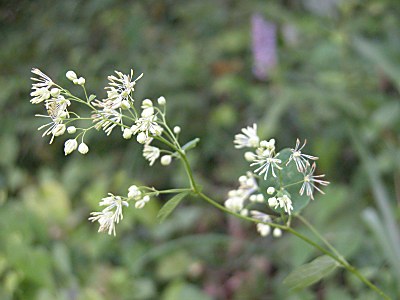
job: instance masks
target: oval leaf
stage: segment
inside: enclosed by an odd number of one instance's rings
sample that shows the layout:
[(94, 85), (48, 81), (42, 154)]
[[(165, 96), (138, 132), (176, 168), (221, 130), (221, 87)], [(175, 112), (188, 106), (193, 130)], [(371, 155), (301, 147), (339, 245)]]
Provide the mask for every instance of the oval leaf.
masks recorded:
[(182, 145), (182, 149), (186, 151), (192, 149), (196, 147), (200, 140), (200, 138), (196, 138), (192, 140), (187, 143), (183, 146)]
[(160, 210), (157, 215), (157, 219), (158, 218), (160, 223), (162, 223), (172, 212), (178, 205), (183, 198), (189, 194), (188, 192), (183, 192), (176, 195), (166, 202), (162, 208)]
[(331, 273), (338, 266), (337, 262), (328, 256), (324, 255), (317, 258), (311, 262), (307, 264), (301, 266), (297, 268), (288, 275), (282, 283), (291, 289), (301, 289), (313, 284), (317, 282)]

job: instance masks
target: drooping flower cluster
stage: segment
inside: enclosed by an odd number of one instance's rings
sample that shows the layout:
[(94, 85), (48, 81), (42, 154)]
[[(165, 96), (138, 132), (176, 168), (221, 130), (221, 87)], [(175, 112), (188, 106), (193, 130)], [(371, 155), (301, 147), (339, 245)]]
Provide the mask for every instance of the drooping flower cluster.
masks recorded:
[[(313, 200), (314, 198), (314, 190), (324, 193), (316, 184), (325, 186), (330, 183), (321, 179), (325, 175), (314, 175), (317, 157), (303, 153), (302, 151), (306, 144), (306, 140), (302, 146), (298, 138), (294, 148), (284, 149), (278, 152), (276, 149), (276, 143), (275, 139), (263, 140), (257, 135), (257, 124), (252, 125), (242, 129), (240, 133), (236, 135), (234, 140), (235, 148), (251, 148), (253, 151), (248, 151), (244, 154), (244, 158), (250, 163), (250, 167), (254, 168), (252, 172), (248, 172), (246, 178), (251, 178), (252, 182), (252, 189), (250, 190), (253, 195), (249, 195), (248, 190), (244, 189), (240, 180), (241, 186), (238, 190), (233, 190), (228, 193), (228, 198), (225, 202), (225, 206), (229, 209), (235, 212), (247, 215), (248, 211), (257, 203), (264, 204), (267, 210), (271, 210), (269, 214), (254, 210), (251, 211), (252, 216), (260, 221), (269, 223), (272, 221), (271, 216), (278, 213), (281, 214), (281, 222), (284, 218), (282, 214), (291, 216), (295, 208), (294, 202), (295, 196), (290, 194), (288, 188), (302, 185), (298, 191), (299, 196), (305, 195)], [(257, 229), (263, 237), (270, 233), (269, 225), (258, 223)], [(292, 177), (297, 179), (291, 182), (287, 182)], [(298, 172), (298, 176), (294, 177), (293, 172)], [(299, 176), (303, 180), (298, 180)], [(276, 236), (281, 235), (277, 232)], [(268, 183), (261, 183), (264, 181)]]
[(128, 202), (123, 200), (120, 196), (116, 196), (110, 193), (109, 192), (109, 196), (102, 199), (102, 201), (98, 204), (101, 206), (108, 206), (100, 212), (92, 212), (89, 220), (93, 222), (98, 221), (100, 225), (98, 232), (107, 232), (110, 236), (112, 233), (115, 237), (116, 233), (115, 224), (118, 224), (123, 218), (122, 210), (122, 206), (129, 206)]
[[(36, 104), (43, 103), (48, 115), (36, 115), (42, 117), (49, 118), (50, 122), (38, 128), (45, 129), (43, 136), (51, 135), (50, 144), (56, 138), (66, 133), (76, 136), (65, 140), (64, 151), (66, 156), (77, 150), (82, 154), (88, 153), (89, 147), (84, 141), (85, 134), (92, 129), (102, 130), (109, 136), (117, 126), (121, 128), (123, 138), (128, 140), (135, 136), (137, 141), (143, 145), (143, 155), (152, 167), (160, 157), (160, 164), (164, 166), (171, 164), (172, 160), (180, 158), (179, 151), (185, 151), (180, 145), (178, 140), (181, 127), (175, 126), (172, 131), (166, 123), (165, 113), (166, 99), (162, 96), (157, 99), (158, 106), (154, 105), (152, 100), (144, 99), (138, 108), (134, 95), (135, 87), (142, 74), (135, 78), (133, 69), (128, 75), (115, 70), (115, 75), (108, 76), (109, 84), (106, 88), (107, 97), (101, 100), (96, 99), (96, 95), (88, 96), (85, 86), (86, 82), (85, 78), (79, 76), (73, 71), (66, 72), (66, 78), (74, 84), (81, 87), (84, 93), (83, 99), (71, 93), (57, 84), (48, 76), (34, 67), (31, 72), (34, 73), (31, 96), (31, 103)], [(123, 218), (122, 207), (127, 206), (129, 201), (134, 201), (137, 209), (143, 208), (153, 195), (158, 195), (154, 188), (139, 188), (135, 186), (130, 186), (127, 197), (117, 196), (111, 193), (100, 201), (100, 206), (107, 206), (101, 212), (92, 212), (89, 219), (93, 222), (98, 221), (100, 225), (99, 231), (115, 235), (115, 225)], [(81, 117), (75, 112), (70, 109), (73, 102), (85, 105), (91, 112), (90, 117)], [(78, 120), (81, 125), (83, 120), (87, 120), (89, 124), (87, 128), (78, 127), (73, 124)], [(153, 145), (154, 142), (167, 145), (169, 149), (162, 149), (157, 145)]]

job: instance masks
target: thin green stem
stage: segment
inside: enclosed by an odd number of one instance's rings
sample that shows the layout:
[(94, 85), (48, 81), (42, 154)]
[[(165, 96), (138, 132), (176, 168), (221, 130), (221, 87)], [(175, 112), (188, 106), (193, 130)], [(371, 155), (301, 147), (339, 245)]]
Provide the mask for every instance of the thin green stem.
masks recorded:
[(188, 175), (191, 186), (193, 192), (212, 205), (220, 210), (237, 217), (243, 220), (250, 221), (254, 223), (261, 223), (287, 231), (291, 233), (310, 245), (317, 249), (321, 252), (335, 260), (340, 265), (360, 279), (365, 284), (381, 296), (382, 298), (390, 300), (391, 298), (375, 285), (361, 274), (356, 268), (349, 264), (337, 250), (325, 239), (322, 236), (315, 228), (302, 217), (299, 218), (317, 237), (323, 241), (330, 251), (321, 246), (312, 240), (293, 229), (294, 228), (273, 223), (266, 222), (246, 216), (244, 216), (236, 212), (230, 210), (225, 207), (198, 190), (191, 168), (184, 152), (177, 149), (178, 153), (180, 154), (186, 171)]
[(310, 231), (326, 245), (336, 256), (347, 262), (345, 259), (331, 243), (322, 236), (312, 224), (308, 222), (305, 218), (300, 215), (296, 215), (296, 219), (297, 217)]

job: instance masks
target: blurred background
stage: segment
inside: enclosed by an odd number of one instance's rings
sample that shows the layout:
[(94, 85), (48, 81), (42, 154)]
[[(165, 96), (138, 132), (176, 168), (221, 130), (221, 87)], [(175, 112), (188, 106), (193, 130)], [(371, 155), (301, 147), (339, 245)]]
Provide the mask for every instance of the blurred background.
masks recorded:
[[(188, 155), (205, 192), (223, 202), (228, 190), (236, 187), (238, 178), (248, 167), (240, 152), (233, 148), (233, 136), (243, 127), (257, 122), (264, 138), (277, 138), (278, 147), (294, 146), (296, 138), (308, 140), (307, 153), (320, 156), (318, 173), (325, 173), (331, 184), (303, 213), (364, 275), (395, 298), (399, 297), (400, 268), (399, 215), (400, 187), (400, 101), (400, 5), (398, 0), (315, 0), (287, 1), (229, 0), (176, 1), (160, 0), (138, 1), (107, 0), (28, 1), (21, 0), (0, 2), (0, 265), (0, 299), (160, 299), (164, 300), (245, 299), (379, 299), (356, 278), (341, 269), (308, 289), (290, 292), (281, 282), (292, 270), (321, 254), (287, 233), (281, 238), (259, 238), (253, 226), (223, 214), (198, 199), (187, 199), (161, 226), (155, 217), (165, 198), (154, 200), (143, 210), (126, 209), (116, 237), (97, 233), (98, 226), (87, 221), (89, 213), (98, 209), (98, 201), (109, 192), (126, 195), (129, 185), (141, 184), (163, 188), (186, 186), (185, 175), (179, 164), (149, 167), (141, 155), (142, 147), (132, 141), (123, 140), (117, 129), (109, 138), (99, 132), (88, 137), (90, 152), (84, 157), (76, 152), (66, 158), (63, 153), (64, 138), (57, 138), (51, 146), (36, 129), (45, 122), (33, 115), (44, 111), (29, 103), (31, 68), (37, 67), (61, 84), (78, 93), (64, 75), (70, 68), (85, 77), (88, 91), (104, 98), (107, 78), (115, 69), (127, 73), (131, 67), (145, 75), (136, 88), (136, 99), (167, 97), (170, 124), (182, 126), (182, 142), (200, 136), (200, 146)], [(307, 232), (300, 224), (294, 223), (297, 230)]]

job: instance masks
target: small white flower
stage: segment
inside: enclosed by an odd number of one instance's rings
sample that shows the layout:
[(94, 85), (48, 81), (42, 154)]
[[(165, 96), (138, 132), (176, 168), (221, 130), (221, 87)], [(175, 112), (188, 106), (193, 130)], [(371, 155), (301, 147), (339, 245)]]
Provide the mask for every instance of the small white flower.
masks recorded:
[(60, 136), (65, 133), (66, 128), (65, 124), (57, 124), (52, 131), (53, 135), (56, 136)]
[(271, 195), (275, 193), (275, 188), (271, 186), (272, 187), (268, 187), (267, 190), (267, 194)]
[(79, 143), (78, 151), (82, 154), (87, 154), (89, 150), (89, 148), (83, 141), (80, 145)]
[(263, 194), (259, 193), (261, 194), (257, 194), (256, 197), (256, 201), (259, 203), (263, 203), (265, 199), (264, 198)]
[(162, 106), (166, 104), (166, 100), (165, 97), (161, 96), (162, 97), (159, 97), (157, 101), (158, 101), (158, 104)]
[(142, 109), (151, 108), (153, 107), (153, 104), (151, 100), (150, 99), (146, 99), (142, 101), (141, 109), (142, 107)]
[(264, 237), (265, 237), (269, 235), (271, 230), (271, 227), (268, 225), (260, 223), (258, 223), (257, 226), (257, 230), (263, 238)]
[(78, 145), (77, 141), (74, 139), (70, 139), (66, 141), (64, 145), (64, 151), (65, 155), (67, 155), (71, 153), (75, 150), (77, 149)]
[(304, 154), (300, 151), (305, 147), (306, 143), (306, 139), (304, 142), (302, 146), (300, 148), (300, 141), (298, 138), (296, 141), (296, 145), (294, 149), (292, 148), (291, 150), (292, 154), (291, 154), (287, 163), (285, 164), (287, 165), (293, 160), (295, 163), (298, 171), (303, 173), (310, 164), (308, 160), (316, 160), (319, 158), (310, 155)]
[(81, 77), (77, 79), (74, 79), (73, 82), (74, 84), (83, 86), (85, 83), (85, 78)]
[(45, 107), (47, 111), (48, 115), (35, 115), (37, 116), (51, 119), (52, 120), (48, 123), (39, 127), (38, 130), (40, 130), (47, 127), (42, 136), (53, 134), (50, 141), (50, 145), (52, 143), (55, 136), (63, 134), (65, 130), (64, 126), (62, 126), (63, 120), (69, 118), (69, 113), (67, 108), (70, 104), (70, 101), (66, 99), (61, 95), (56, 98), (51, 98), (45, 101)]
[(257, 134), (257, 124), (253, 124), (253, 127), (248, 126), (247, 128), (242, 128), (242, 133), (236, 134), (234, 140), (235, 148), (239, 148), (238, 149), (246, 147), (251, 147), (255, 148), (259, 146), (259, 142), (260, 140)]
[(275, 150), (275, 139), (271, 139), (268, 141), (264, 140), (260, 142), (260, 147), (267, 149), (271, 152), (274, 152)]
[(141, 117), (146, 118), (148, 118), (154, 115), (154, 107), (148, 107), (144, 109), (143, 109), (141, 113)]
[(59, 96), (61, 91), (59, 91), (61, 90), (57, 88), (53, 88), (50, 90), (50, 94), (52, 97), (56, 97), (55, 98)]
[(156, 147), (151, 146), (147, 144), (145, 146), (144, 144), (143, 155), (147, 161), (148, 160), (150, 162), (150, 166), (152, 166), (158, 158), (160, 155), (160, 149)]
[(255, 160), (256, 156), (256, 154), (252, 152), (248, 151), (249, 152), (245, 152), (244, 156), (245, 160), (249, 162), (253, 162)]
[(171, 155), (165, 155), (161, 157), (161, 161), (160, 161), (163, 166), (165, 166), (170, 165), (171, 161), (172, 161), (172, 159)]
[(29, 94), (33, 97), (30, 101), (31, 103), (36, 104), (41, 102), (50, 98), (51, 94), (50, 90), (51, 88), (54, 84), (52, 80), (45, 74), (38, 69), (34, 68), (31, 70), (33, 74), (37, 75), (39, 77), (31, 77), (31, 78), (35, 83), (32, 84), (32, 89), (33, 91)]
[(131, 107), (130, 103), (126, 100), (122, 100), (121, 103), (121, 108), (125, 110), (129, 109)]
[(75, 81), (73, 80), (77, 79), (77, 74), (73, 71), (69, 70), (71, 71), (66, 72), (66, 78), (71, 81)]
[(224, 203), (225, 207), (232, 211), (236, 212), (240, 212), (243, 208), (244, 204), (244, 199), (238, 194), (237, 196), (231, 197), (227, 199)]
[(144, 144), (148, 142), (148, 141), (152, 139), (148, 137), (145, 133), (146, 132), (140, 132), (137, 136), (137, 140), (140, 144)]
[[(254, 210), (253, 210), (249, 213), (251, 213), (252, 217), (263, 222), (271, 222), (271, 220), (270, 216), (258, 211)], [(260, 235), (264, 237), (268, 235), (270, 235), (269, 234), (271, 230), (270, 226), (268, 224), (258, 223), (257, 224), (257, 230), (260, 234)]]
[(131, 132), (130, 128), (125, 128), (123, 132), (123, 138), (126, 139), (130, 139), (132, 136), (132, 130)]
[(181, 127), (177, 126), (176, 125), (173, 129), (173, 131), (175, 134), (179, 134), (181, 131)]
[(155, 136), (159, 136), (161, 135), (163, 130), (161, 126), (157, 123), (157, 116), (153, 115), (149, 115), (151, 116), (138, 118), (135, 122), (135, 124), (130, 128), (132, 129), (134, 134), (136, 134), (139, 132), (144, 133), (146, 137), (146, 140), (152, 136), (149, 135)]
[(115, 196), (109, 192), (109, 197), (103, 198), (99, 205), (102, 206), (108, 206), (100, 212), (93, 212), (89, 215), (93, 216), (88, 218), (92, 222), (98, 221), (100, 225), (98, 232), (108, 232), (109, 235), (113, 234), (115, 237), (116, 233), (115, 224), (118, 224), (123, 218), (122, 210), (122, 206), (128, 207), (129, 205), (127, 201), (123, 201), (120, 196)]
[(135, 185), (133, 185), (129, 187), (128, 192), (128, 198), (132, 198), (134, 199), (141, 196), (142, 193), (141, 192), (137, 186)]
[(277, 199), (281, 208), (284, 208), (284, 211), (290, 215), (291, 215), (291, 211), (293, 210), (292, 202), (290, 198), (286, 195), (281, 196), (283, 197), (278, 197)]
[(103, 129), (107, 135), (110, 135), (112, 131), (117, 125), (122, 126), (122, 115), (120, 109), (117, 110), (113, 108), (113, 102), (107, 101), (101, 101), (97, 100), (93, 102), (93, 106), (96, 106), (100, 108), (96, 113), (92, 115), (93, 122), (96, 123), (95, 128), (98, 130)]
[(277, 208), (279, 205), (279, 203), (276, 197), (272, 197), (268, 199), (268, 204), (270, 207)]
[(274, 228), (272, 235), (273, 233), (273, 237), (278, 238), (282, 236), (282, 230), (279, 228)]
[(145, 196), (140, 200), (138, 200), (135, 204), (135, 208), (140, 209), (142, 209), (145, 205), (146, 203), (150, 201), (150, 197), (147, 195)]
[(257, 155), (256, 159), (254, 161), (250, 166), (259, 165), (261, 165), (253, 172), (260, 175), (264, 174), (264, 180), (266, 180), (270, 169), (273, 177), (278, 177), (275, 173), (274, 168), (281, 169), (283, 168), (278, 165), (281, 163), (281, 160), (277, 158), (279, 154), (279, 153), (273, 157), (273, 153), (268, 150), (264, 150), (261, 154), (262, 155)]
[(76, 131), (76, 127), (74, 126), (71, 126), (67, 127), (67, 132), (70, 134), (74, 134)]
[(240, 212), (241, 215), (244, 216), (248, 216), (249, 212), (248, 209), (242, 209)]
[(304, 191), (306, 191), (306, 195), (310, 197), (313, 201), (314, 199), (313, 194), (313, 190), (314, 188), (321, 193), (324, 194), (324, 192), (314, 184), (317, 183), (323, 186), (327, 186), (330, 182), (319, 179), (325, 177), (325, 175), (313, 175), (316, 167), (315, 161), (310, 169), (308, 173), (304, 173), (304, 181), (300, 190), (300, 195), (303, 195)]

